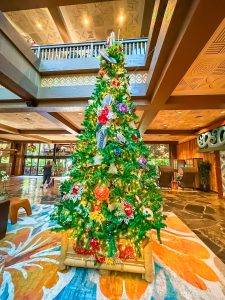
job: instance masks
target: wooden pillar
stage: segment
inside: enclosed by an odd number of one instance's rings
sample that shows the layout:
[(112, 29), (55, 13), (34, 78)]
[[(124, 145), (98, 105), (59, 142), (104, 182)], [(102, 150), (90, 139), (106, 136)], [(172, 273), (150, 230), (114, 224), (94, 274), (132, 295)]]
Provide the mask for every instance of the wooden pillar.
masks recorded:
[(177, 159), (177, 142), (172, 142), (174, 143), (169, 143), (169, 153), (170, 165), (173, 166), (173, 161)]
[(14, 175), (18, 176), (23, 175), (23, 170), (25, 154), (25, 144), (23, 143), (18, 143), (20, 144), (16, 144), (16, 148), (18, 151), (16, 157), (15, 168)]
[(221, 169), (220, 156), (220, 152), (218, 151), (216, 151), (214, 152), (215, 156), (215, 166), (216, 174), (217, 186), (218, 194), (218, 198), (223, 198), (223, 193), (222, 178)]

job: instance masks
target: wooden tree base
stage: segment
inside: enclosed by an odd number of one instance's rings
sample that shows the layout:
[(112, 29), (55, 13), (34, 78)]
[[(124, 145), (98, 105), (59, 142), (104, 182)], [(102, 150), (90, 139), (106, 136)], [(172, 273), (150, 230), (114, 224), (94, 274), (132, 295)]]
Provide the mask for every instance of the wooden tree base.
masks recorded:
[(152, 251), (151, 246), (151, 242), (149, 241), (143, 244), (142, 256), (136, 260), (132, 259), (122, 260), (122, 263), (110, 264), (103, 263), (99, 265), (95, 265), (93, 260), (88, 260), (88, 256), (76, 254), (73, 249), (73, 240), (69, 238), (66, 232), (62, 232), (62, 244), (60, 260), (59, 267), (61, 271), (66, 269), (70, 266), (77, 267), (92, 268), (99, 269), (101, 274), (104, 270), (111, 271), (115, 271), (137, 273), (142, 274), (142, 278), (149, 282), (153, 282), (154, 273)]

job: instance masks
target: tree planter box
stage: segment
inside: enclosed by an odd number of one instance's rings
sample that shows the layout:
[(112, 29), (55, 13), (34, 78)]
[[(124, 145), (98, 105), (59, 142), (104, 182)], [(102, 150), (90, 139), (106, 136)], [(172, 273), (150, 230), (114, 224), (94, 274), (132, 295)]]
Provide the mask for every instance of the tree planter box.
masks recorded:
[(64, 270), (71, 266), (76, 267), (93, 268), (101, 270), (115, 271), (137, 273), (142, 274), (142, 278), (148, 282), (152, 282), (154, 275), (153, 261), (152, 254), (151, 242), (150, 241), (143, 243), (142, 254), (141, 258), (135, 259), (130, 259), (122, 260), (121, 259), (122, 263), (110, 264), (103, 263), (101, 264), (95, 265), (94, 261), (88, 259), (88, 255), (80, 255), (74, 252), (73, 246), (74, 242), (73, 240), (69, 238), (66, 232), (62, 232), (62, 246), (61, 251), (60, 262), (59, 266), (60, 270)]
[(9, 208), (10, 202), (7, 198), (3, 200), (2, 198), (0, 201), (0, 239), (4, 238), (6, 234), (8, 220)]

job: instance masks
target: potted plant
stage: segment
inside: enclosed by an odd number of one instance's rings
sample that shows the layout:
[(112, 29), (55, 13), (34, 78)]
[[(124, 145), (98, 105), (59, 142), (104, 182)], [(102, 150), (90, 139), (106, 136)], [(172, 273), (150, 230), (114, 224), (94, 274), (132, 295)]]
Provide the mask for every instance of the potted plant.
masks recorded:
[(199, 163), (199, 167), (200, 185), (200, 189), (205, 192), (208, 192), (210, 189), (210, 177), (211, 163), (208, 161), (203, 161)]
[(7, 175), (7, 172), (3, 170), (0, 172), (2, 185), (2, 190), (0, 190), (0, 201), (6, 200), (8, 196), (7, 187), (6, 185), (9, 179), (9, 175)]

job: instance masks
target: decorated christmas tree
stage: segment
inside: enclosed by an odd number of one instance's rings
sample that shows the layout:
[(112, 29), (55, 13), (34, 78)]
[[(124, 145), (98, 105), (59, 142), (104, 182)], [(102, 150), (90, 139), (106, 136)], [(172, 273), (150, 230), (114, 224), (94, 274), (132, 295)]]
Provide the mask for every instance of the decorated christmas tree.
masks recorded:
[(113, 32), (107, 42), (107, 48), (99, 52), (100, 68), (97, 77), (97, 83), (86, 110), (83, 125), (85, 129), (79, 136), (74, 153), (72, 157), (73, 167), (70, 173), (70, 179), (65, 181), (61, 186), (62, 199), (56, 206), (56, 212), (50, 217), (59, 224), (58, 230), (69, 230), (71, 236), (74, 240), (74, 251), (78, 254), (90, 256), (99, 263), (113, 263), (121, 259), (133, 259), (140, 255), (141, 241), (148, 239), (148, 234), (151, 229), (156, 229), (160, 239), (160, 229), (165, 226), (163, 222), (165, 218), (162, 213), (162, 197), (159, 192), (156, 182), (156, 170), (150, 163), (150, 156), (149, 149), (141, 139), (140, 133), (136, 125), (138, 121), (134, 104), (131, 100), (129, 81), (129, 76), (125, 68), (125, 56), (123, 52), (122, 43), (116, 42)]

